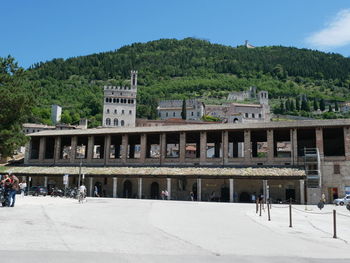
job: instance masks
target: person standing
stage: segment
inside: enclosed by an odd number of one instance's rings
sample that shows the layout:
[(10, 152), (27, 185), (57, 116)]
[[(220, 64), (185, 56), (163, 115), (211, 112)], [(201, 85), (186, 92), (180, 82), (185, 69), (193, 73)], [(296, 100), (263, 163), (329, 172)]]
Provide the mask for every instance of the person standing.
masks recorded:
[(94, 188), (94, 196), (96, 197), (100, 197), (97, 185), (95, 185)]
[(165, 200), (169, 200), (169, 194), (167, 190), (164, 191)]
[(194, 201), (194, 194), (191, 190), (190, 195), (191, 201)]
[(253, 204), (254, 203), (256, 202), (256, 196), (254, 192), (251, 196), (251, 200)]
[(23, 181), (21, 181), (23, 182), (19, 184), (20, 189), (21, 193), (21, 197), (23, 198), (25, 193), (25, 189), (27, 188), (27, 184), (25, 180)]
[(14, 175), (12, 174), (9, 176), (10, 180), (10, 184), (11, 186), (9, 190), (9, 205), (10, 207), (14, 207), (15, 203), (15, 199), (17, 192), (19, 189), (19, 179)]

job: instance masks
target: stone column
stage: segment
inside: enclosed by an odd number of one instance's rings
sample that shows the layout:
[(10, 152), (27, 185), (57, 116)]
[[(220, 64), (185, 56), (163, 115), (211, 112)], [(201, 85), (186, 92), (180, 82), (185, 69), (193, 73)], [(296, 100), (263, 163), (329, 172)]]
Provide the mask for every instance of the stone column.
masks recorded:
[(295, 165), (296, 164), (298, 163), (298, 151), (297, 134), (297, 130), (295, 129), (290, 129), (290, 133), (291, 149), (291, 164)]
[(207, 136), (206, 132), (202, 132), (204, 131), (200, 132), (200, 162), (201, 164), (205, 164), (207, 156), (207, 148), (206, 150), (207, 142)]
[(202, 180), (201, 178), (197, 178), (197, 201), (201, 201), (201, 184)]
[(91, 162), (92, 158), (93, 158), (94, 142), (94, 136), (88, 136), (87, 154), (87, 162)]
[(113, 198), (116, 198), (117, 196), (117, 177), (113, 177)]
[(105, 141), (104, 156), (104, 163), (105, 165), (108, 164), (110, 153), (111, 137), (111, 135), (106, 135), (105, 137)]
[(93, 195), (93, 177), (89, 177), (89, 196), (92, 197)]
[(344, 127), (344, 140), (345, 154), (346, 160), (350, 160), (350, 131), (349, 127)]
[(147, 148), (147, 135), (145, 134), (141, 134), (141, 138), (140, 145), (141, 149), (140, 150), (140, 163), (143, 163), (145, 161)]
[(168, 200), (171, 200), (171, 178), (167, 178), (167, 186), (168, 196)]
[(266, 203), (267, 197), (268, 199), (267, 194), (267, 180), (262, 180), (263, 188), (263, 194), (264, 198), (263, 202)]
[(184, 164), (185, 163), (186, 147), (186, 134), (185, 132), (181, 132), (180, 135), (179, 152), (179, 158), (180, 164)]
[(316, 147), (318, 148), (321, 159), (324, 155), (323, 138), (323, 132), (322, 128), (316, 128)]
[(164, 160), (166, 157), (166, 151), (167, 153), (166, 145), (167, 147), (166, 142), (166, 135), (167, 134), (163, 133), (161, 134), (160, 135), (160, 166), (164, 161)]
[(268, 130), (267, 131), (267, 146), (268, 150), (267, 157), (268, 164), (273, 164), (274, 156), (274, 136), (273, 131), (274, 130), (270, 129)]
[(74, 163), (75, 159), (76, 159), (76, 155), (77, 141), (77, 136), (72, 136), (71, 139), (71, 151), (70, 162), (73, 163)]
[(46, 176), (44, 176), (44, 187), (47, 187), (48, 183), (48, 177)]
[(300, 179), (299, 181), (300, 187), (300, 204), (305, 204), (305, 181), (304, 179)]
[(125, 164), (127, 160), (128, 143), (128, 136), (127, 134), (123, 134), (122, 137), (122, 145), (121, 158), (123, 163)]
[(245, 130), (244, 133), (244, 162), (248, 165), (251, 159), (251, 134), (250, 130)]
[(222, 149), (223, 153), (222, 151), (223, 159), (223, 165), (227, 164), (228, 162), (228, 152), (229, 148), (228, 135), (228, 131), (223, 131), (222, 138)]
[(43, 161), (44, 160), (45, 150), (46, 138), (44, 137), (40, 137), (39, 153), (39, 161)]
[(234, 202), (234, 179), (230, 178), (229, 181), (229, 185), (230, 199), (229, 199), (231, 203)]
[(54, 163), (58, 162), (60, 158), (61, 138), (62, 137), (58, 136), (55, 139), (54, 154)]
[(142, 199), (142, 178), (140, 178), (142, 177), (138, 178), (138, 198), (141, 199)]

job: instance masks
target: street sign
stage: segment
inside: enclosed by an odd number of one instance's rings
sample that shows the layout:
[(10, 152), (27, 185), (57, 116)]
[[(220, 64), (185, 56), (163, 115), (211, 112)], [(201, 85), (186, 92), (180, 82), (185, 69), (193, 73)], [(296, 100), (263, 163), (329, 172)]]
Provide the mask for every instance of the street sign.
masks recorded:
[(68, 179), (69, 175), (67, 174), (65, 174), (63, 178), (63, 183), (64, 185), (68, 185)]

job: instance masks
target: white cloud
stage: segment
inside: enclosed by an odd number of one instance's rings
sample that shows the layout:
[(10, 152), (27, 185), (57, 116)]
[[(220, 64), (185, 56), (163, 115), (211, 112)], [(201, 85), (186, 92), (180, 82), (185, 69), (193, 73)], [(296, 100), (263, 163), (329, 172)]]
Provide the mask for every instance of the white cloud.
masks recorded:
[(350, 44), (350, 9), (344, 9), (339, 11), (336, 15), (330, 22), (326, 24), (325, 28), (319, 31), (314, 33), (310, 36), (306, 38), (306, 42), (310, 45), (317, 48), (326, 49), (337, 47), (346, 46), (344, 45)]

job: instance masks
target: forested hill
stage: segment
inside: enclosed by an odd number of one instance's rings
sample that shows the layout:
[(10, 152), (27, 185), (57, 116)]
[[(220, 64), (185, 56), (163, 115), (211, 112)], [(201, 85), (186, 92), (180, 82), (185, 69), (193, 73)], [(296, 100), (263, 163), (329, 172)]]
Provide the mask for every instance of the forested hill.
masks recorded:
[(248, 49), (243, 46), (235, 47), (213, 44), (207, 41), (191, 38), (181, 40), (169, 39), (163, 39), (146, 43), (136, 43), (114, 51), (67, 59), (55, 59), (48, 62), (35, 64), (29, 70), (30, 78), (33, 83), (40, 88), (40, 102), (34, 110), (34, 115), (40, 121), (48, 122), (48, 106), (52, 103), (58, 103), (64, 106), (66, 110), (64, 116), (66, 122), (72, 122), (81, 117), (87, 117), (98, 123), (102, 109), (102, 91), (101, 86), (106, 83), (117, 84), (129, 78), (130, 69), (136, 69), (139, 73), (138, 117), (156, 118), (155, 108), (159, 99), (165, 99), (199, 97), (209, 101), (219, 101), (231, 91), (244, 89), (252, 85), (269, 91), (272, 98), (289, 97), (295, 97), (299, 94), (306, 94), (309, 100), (324, 98), (329, 101), (338, 100), (344, 100), (349, 97), (350, 79), (350, 59), (337, 54), (332, 54), (304, 49), (277, 46)]

